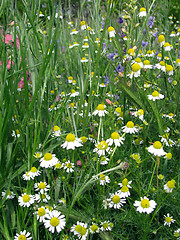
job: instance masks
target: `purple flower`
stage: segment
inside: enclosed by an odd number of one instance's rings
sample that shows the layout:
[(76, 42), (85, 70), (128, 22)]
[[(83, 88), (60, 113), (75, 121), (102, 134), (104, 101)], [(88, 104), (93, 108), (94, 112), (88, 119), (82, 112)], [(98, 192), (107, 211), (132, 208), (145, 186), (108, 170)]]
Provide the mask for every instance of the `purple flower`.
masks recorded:
[(143, 47), (147, 47), (148, 46), (148, 42), (142, 41), (142, 45)]
[(119, 24), (123, 23), (123, 20), (120, 16), (119, 19), (117, 21)]
[(154, 24), (155, 18), (156, 17), (150, 16), (149, 19), (149, 27), (152, 28)]
[(169, 84), (170, 83), (172, 82), (172, 78), (170, 76), (168, 79)]
[(114, 96), (116, 101), (120, 98), (119, 97), (116, 93)]
[(104, 29), (105, 23), (106, 22), (101, 22), (101, 25), (102, 23), (101, 29)]
[(109, 85), (109, 77), (103, 76), (103, 77), (105, 80), (105, 85), (106, 87), (108, 83)]

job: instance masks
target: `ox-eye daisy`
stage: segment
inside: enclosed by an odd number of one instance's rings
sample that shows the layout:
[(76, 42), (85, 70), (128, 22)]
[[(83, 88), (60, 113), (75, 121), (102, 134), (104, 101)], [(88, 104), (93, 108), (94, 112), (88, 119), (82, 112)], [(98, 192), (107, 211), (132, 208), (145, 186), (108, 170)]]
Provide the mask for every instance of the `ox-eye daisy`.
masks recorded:
[(40, 206), (42, 207), (39, 207), (35, 213), (33, 213), (37, 215), (37, 219), (39, 222), (43, 222), (45, 218), (45, 214), (46, 215), (48, 211), (44, 206)]
[(98, 115), (99, 117), (106, 116), (104, 115), (108, 113), (105, 109), (106, 106), (102, 104), (100, 104), (96, 107), (98, 108), (93, 112), (93, 115)]
[[(110, 181), (111, 181), (109, 177), (104, 175), (105, 174), (100, 174), (99, 177), (100, 181), (100, 185), (106, 185), (106, 183), (110, 183)], [(97, 177), (97, 179), (98, 179), (98, 178)]]
[(49, 191), (50, 187), (51, 186), (46, 184), (48, 183), (44, 182), (39, 182), (41, 183), (35, 183), (34, 185), (35, 191), (39, 191), (42, 195), (43, 194), (48, 191)]
[(76, 147), (80, 147), (83, 146), (80, 142), (82, 141), (80, 140), (77, 138), (76, 138), (74, 134), (71, 133), (66, 136), (66, 140), (61, 146), (62, 148), (66, 148), (67, 150), (72, 149), (73, 151)]
[(107, 139), (106, 141), (110, 147), (114, 142), (115, 146), (119, 146), (123, 144), (124, 138), (120, 137), (118, 133), (117, 132), (113, 132), (111, 135), (111, 138)]
[(53, 233), (55, 232), (55, 229), (58, 233), (61, 232), (63, 228), (64, 229), (66, 223), (65, 216), (66, 215), (61, 215), (61, 212), (60, 212), (56, 210), (52, 210), (54, 211), (49, 211), (46, 215), (44, 220), (44, 224), (46, 228), (48, 228), (49, 231)]
[(146, 10), (143, 6), (142, 9), (141, 7), (138, 15), (139, 17), (143, 17), (146, 16)]
[(46, 153), (43, 158), (40, 159), (40, 166), (46, 168), (50, 168), (54, 166), (58, 163), (58, 160), (55, 156), (55, 154), (47, 153)]
[(135, 124), (131, 121), (128, 121), (126, 125), (127, 126), (123, 126), (122, 129), (124, 133), (128, 133), (133, 134), (139, 131), (139, 129), (135, 128), (137, 127), (133, 125)]
[(143, 199), (141, 196), (141, 201), (135, 201), (134, 206), (137, 207), (137, 211), (141, 213), (146, 213), (148, 214), (152, 212), (156, 206), (157, 205), (155, 201), (154, 200), (150, 200), (145, 196)]
[(30, 238), (30, 234), (28, 231), (26, 234), (26, 230), (22, 231), (21, 230), (20, 234), (16, 233), (16, 237), (15, 235), (14, 240), (29, 240), (33, 238), (31, 236)]
[(169, 216), (171, 215), (168, 213), (167, 216), (165, 214), (164, 217), (165, 219), (164, 226), (167, 225), (170, 227), (171, 223), (174, 223), (176, 221), (172, 219), (174, 218)]
[(155, 91), (151, 94), (153, 95), (148, 95), (148, 99), (151, 100), (156, 101), (154, 100), (159, 100), (164, 98), (164, 95), (161, 94), (157, 91)]
[(25, 193), (20, 196), (18, 198), (19, 205), (25, 207), (30, 207), (30, 205), (34, 203), (34, 196), (33, 195), (29, 195), (26, 193)]
[(118, 209), (122, 207), (126, 202), (126, 199), (122, 197), (120, 193), (118, 192), (114, 193), (116, 194), (110, 194), (110, 198), (108, 199), (107, 200), (108, 203), (109, 201), (108, 206), (111, 208)]
[(159, 157), (162, 156), (166, 155), (166, 153), (163, 149), (162, 145), (160, 141), (156, 141), (155, 143), (154, 141), (154, 144), (147, 148), (148, 152), (149, 152), (154, 155)]
[(52, 136), (55, 137), (59, 137), (61, 135), (61, 131), (59, 126), (55, 125), (53, 128)]

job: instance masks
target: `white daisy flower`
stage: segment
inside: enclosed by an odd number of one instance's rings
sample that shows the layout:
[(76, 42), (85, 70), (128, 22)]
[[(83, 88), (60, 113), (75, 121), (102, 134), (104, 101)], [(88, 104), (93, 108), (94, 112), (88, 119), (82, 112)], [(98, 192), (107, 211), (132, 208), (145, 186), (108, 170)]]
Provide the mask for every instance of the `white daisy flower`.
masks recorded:
[(100, 143), (96, 144), (96, 148), (92, 151), (95, 152), (97, 152), (99, 156), (103, 156), (101, 155), (105, 156), (106, 152), (109, 153), (113, 150), (109, 148), (107, 142), (105, 141), (101, 141)]
[(177, 237), (180, 237), (180, 228), (175, 231), (174, 232), (174, 237), (179, 238), (176, 240), (180, 240), (180, 238)]
[(88, 230), (87, 225), (88, 224), (84, 223), (77, 221), (77, 224), (75, 224), (72, 226), (70, 231), (74, 233), (74, 235), (76, 235), (79, 239), (83, 240), (87, 240), (86, 239), (88, 235)]
[(19, 138), (20, 136), (20, 132), (17, 128), (14, 132), (14, 129), (12, 132), (12, 136), (15, 137)]
[(173, 67), (172, 66), (167, 64), (166, 67), (166, 72), (169, 76), (172, 75), (173, 75)]
[(138, 15), (139, 17), (143, 17), (146, 16), (146, 9), (143, 7), (142, 9), (141, 7)]
[(157, 141), (155, 142), (154, 143), (154, 144), (147, 148), (148, 152), (149, 152), (154, 155), (159, 157), (162, 156), (166, 155), (166, 153), (163, 149), (161, 142)]
[(56, 210), (52, 210), (54, 211), (49, 211), (45, 216), (44, 223), (45, 227), (51, 232), (54, 233), (55, 231), (55, 229), (58, 233), (62, 231), (64, 228), (66, 224), (65, 215), (61, 215), (61, 212), (60, 212)]
[(70, 95), (70, 97), (74, 97), (79, 96), (79, 92), (78, 92), (73, 89), (72, 88)]
[(110, 38), (115, 37), (116, 32), (115, 31), (115, 30), (111, 25), (108, 29), (109, 36)]
[(41, 158), (42, 154), (41, 152), (36, 152), (33, 156), (38, 159), (39, 158)]
[(43, 194), (48, 191), (49, 191), (50, 187), (51, 186), (46, 184), (48, 183), (44, 182), (39, 182), (41, 183), (35, 183), (34, 185), (35, 191), (39, 191), (42, 195)]
[(118, 209), (122, 207), (126, 202), (126, 199), (121, 196), (119, 192), (114, 193), (116, 194), (110, 194), (110, 198), (105, 200), (107, 200), (108, 203), (109, 201), (108, 206), (111, 208)]
[(82, 44), (82, 48), (87, 49), (85, 48), (89, 48), (89, 46), (87, 42), (85, 42), (83, 46)]
[(112, 224), (109, 220), (107, 221), (101, 222), (101, 226), (100, 230), (103, 231), (111, 231), (113, 227), (113, 222)]
[(123, 179), (122, 183), (117, 184), (121, 187), (126, 186), (129, 188), (131, 188), (130, 183), (131, 185), (132, 181), (128, 181), (128, 179), (126, 178), (124, 179)]
[(126, 186), (128, 185), (123, 185), (119, 191), (117, 192), (120, 194), (121, 198), (125, 198), (130, 196), (130, 192), (128, 187)]
[(140, 109), (134, 112), (132, 112), (132, 115), (136, 117), (140, 117), (138, 118), (142, 121), (144, 121), (144, 110), (142, 109)]
[(46, 168), (50, 168), (54, 166), (58, 163), (58, 160), (55, 156), (55, 154), (47, 153), (46, 153), (43, 158), (40, 159), (40, 166)]
[(71, 33), (69, 34), (71, 35), (75, 35), (79, 32), (75, 30), (77, 29), (72, 29)]
[(30, 181), (28, 180), (34, 179), (33, 177), (32, 179), (29, 173), (31, 172), (29, 171), (27, 172), (26, 173), (22, 175), (23, 180)]
[(159, 35), (158, 40), (158, 41), (160, 45), (161, 48), (165, 43), (165, 39), (164, 35)]
[(137, 211), (141, 213), (146, 213), (148, 214), (154, 211), (154, 209), (156, 206), (157, 205), (155, 201), (153, 200), (149, 200), (145, 195), (143, 199), (141, 196), (141, 201), (135, 201), (134, 206), (137, 207)]
[(34, 199), (35, 197), (35, 201), (39, 202), (37, 203), (41, 202), (46, 203), (50, 200), (50, 196), (48, 194), (44, 193), (43, 194), (39, 193), (37, 194), (35, 194)]
[(101, 156), (98, 160), (100, 164), (100, 165), (104, 165), (108, 164), (108, 163), (110, 159), (104, 156)]
[(120, 135), (116, 132), (114, 132), (111, 134), (111, 138), (107, 139), (106, 141), (110, 147), (114, 142), (115, 146), (119, 146), (119, 147), (123, 144), (124, 138), (120, 137)]
[(152, 69), (153, 67), (153, 65), (151, 65), (149, 60), (144, 60), (143, 63), (143, 68), (146, 69)]
[(93, 112), (93, 115), (98, 115), (100, 117), (105, 116), (105, 114), (109, 114), (108, 113), (105, 109), (106, 106), (102, 104), (100, 104), (96, 107), (98, 108)]
[(139, 64), (138, 63), (134, 63), (132, 66), (132, 72), (129, 74), (128, 75), (132, 80), (133, 76), (135, 77), (139, 77), (140, 76), (140, 72), (141, 68)]
[[(13, 199), (15, 196), (15, 194), (11, 191), (9, 189), (7, 196), (6, 195), (6, 200), (9, 199)], [(7, 194), (6, 193), (4, 190), (2, 193), (2, 197), (3, 197)]]
[(88, 62), (88, 58), (87, 60), (84, 56), (81, 60), (82, 63)]
[(173, 47), (173, 46), (167, 42), (165, 42), (165, 44), (163, 46), (165, 51), (169, 51), (174, 48)]
[(148, 99), (151, 100), (156, 101), (154, 100), (159, 100), (164, 98), (164, 95), (161, 94), (157, 91), (155, 91), (151, 94), (153, 95), (148, 95)]
[(69, 160), (63, 164), (64, 168), (64, 169), (67, 173), (72, 172), (74, 172), (74, 163), (71, 163)]
[(85, 21), (81, 21), (80, 26), (81, 26), (81, 30), (83, 30), (87, 29), (87, 25)]
[(122, 129), (123, 132), (133, 134), (139, 131), (140, 130), (136, 128), (138, 127), (134, 126), (134, 123), (132, 121), (128, 121), (126, 125), (127, 126), (123, 126)]
[(172, 219), (174, 218), (169, 216), (171, 215), (168, 213), (166, 217), (166, 215), (164, 215), (165, 221), (164, 222), (164, 226), (167, 225), (170, 227), (171, 223), (174, 223), (176, 221)]
[(61, 135), (61, 131), (59, 126), (55, 125), (53, 128), (52, 136), (55, 137), (60, 137)]
[(175, 182), (176, 184), (175, 180), (170, 180), (172, 181), (168, 181), (164, 186), (164, 189), (166, 193), (171, 193), (175, 187)]
[(43, 222), (45, 218), (45, 216), (49, 210), (47, 209), (43, 206), (39, 207), (35, 213), (33, 213), (37, 215), (37, 219), (39, 222)]
[(166, 72), (166, 63), (163, 61), (158, 62), (160, 63), (155, 64), (155, 66), (156, 68), (162, 70), (160, 71)]
[(66, 141), (61, 145), (62, 148), (66, 148), (67, 150), (71, 149), (73, 150), (77, 147), (79, 147), (84, 146), (80, 143), (80, 139), (76, 138), (75, 135), (70, 133), (70, 135), (69, 133), (66, 137)]
[(29, 195), (26, 193), (25, 193), (20, 196), (18, 198), (19, 205), (25, 207), (30, 207), (30, 204), (31, 206), (34, 202), (34, 196), (33, 195)]
[(91, 227), (90, 225), (89, 230), (91, 234), (98, 233), (99, 233), (99, 228), (96, 223), (93, 223), (92, 221)]
[(26, 230), (23, 231), (21, 231), (20, 234), (16, 233), (16, 237), (15, 235), (14, 240), (30, 240), (33, 238), (29, 236), (31, 235), (28, 231), (26, 234)]
[(100, 185), (104, 186), (105, 185), (107, 184), (105, 183), (110, 183), (110, 181), (111, 181), (109, 177), (104, 175), (105, 174), (100, 174), (98, 178), (97, 176), (97, 179), (100, 179)]

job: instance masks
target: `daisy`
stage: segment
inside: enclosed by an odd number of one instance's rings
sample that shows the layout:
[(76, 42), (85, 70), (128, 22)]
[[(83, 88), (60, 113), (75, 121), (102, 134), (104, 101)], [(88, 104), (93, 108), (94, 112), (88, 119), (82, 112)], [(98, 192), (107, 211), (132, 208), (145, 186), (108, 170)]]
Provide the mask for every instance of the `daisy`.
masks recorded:
[(85, 30), (87, 27), (87, 25), (85, 21), (81, 21), (80, 26), (81, 26), (81, 30)]
[(141, 68), (139, 64), (138, 63), (134, 63), (132, 66), (132, 72), (128, 75), (132, 80), (133, 76), (135, 77), (139, 77), (140, 76), (140, 72)]
[(134, 126), (134, 123), (132, 121), (128, 121), (126, 125), (127, 126), (123, 126), (122, 129), (124, 133), (128, 133), (133, 134), (139, 131), (140, 130), (136, 128), (138, 127)]
[(122, 186), (120, 190), (117, 192), (120, 194), (121, 198), (125, 198), (130, 196), (130, 192), (128, 187), (125, 185), (123, 186)]
[(88, 62), (88, 58), (87, 60), (84, 56), (81, 60), (82, 63), (87, 62)]
[(86, 41), (82, 47), (82, 48), (87, 49), (85, 48), (89, 48), (89, 46), (87, 42)]
[(105, 116), (105, 114), (109, 114), (108, 113), (105, 109), (106, 106), (102, 104), (100, 104), (96, 107), (98, 108), (93, 112), (93, 115), (98, 115), (100, 117)]
[(155, 67), (159, 69), (164, 72), (166, 72), (166, 65), (164, 61), (160, 61), (159, 63), (155, 64)]
[(108, 206), (111, 208), (118, 209), (122, 207), (126, 202), (126, 199), (121, 196), (119, 192), (114, 193), (116, 194), (110, 194), (110, 198), (105, 200), (107, 200), (108, 203), (109, 201)]
[(41, 173), (41, 171), (37, 170), (37, 168), (36, 167), (32, 167), (28, 174), (29, 174), (30, 178), (34, 179), (35, 177), (40, 175)]
[(165, 37), (163, 35), (159, 35), (158, 39), (158, 43), (159, 41), (161, 48), (165, 43)]
[(166, 217), (166, 215), (164, 215), (165, 219), (164, 226), (167, 225), (170, 227), (171, 223), (174, 223), (176, 221), (172, 219), (174, 218), (169, 216), (171, 215), (168, 213)]
[(50, 196), (48, 194), (44, 193), (43, 194), (39, 193), (37, 194), (35, 194), (35, 199), (38, 203), (42, 201), (43, 203), (47, 203), (50, 199)]
[(30, 179), (35, 179), (33, 178), (31, 178), (30, 173), (29, 175), (30, 171), (29, 171), (27, 172), (26, 173), (22, 175), (22, 178), (27, 181), (32, 180)]
[(123, 179), (122, 183), (117, 184), (121, 187), (126, 186), (129, 188), (131, 188), (130, 183), (131, 185), (132, 181), (128, 181), (128, 179), (126, 178), (124, 179)]
[(172, 181), (168, 181), (164, 186), (164, 189), (166, 193), (171, 193), (175, 187), (175, 182), (176, 184), (175, 180), (170, 180)]
[(58, 160), (55, 156), (55, 154), (47, 153), (46, 153), (43, 158), (40, 159), (40, 166), (46, 168), (50, 168), (54, 166), (58, 163)]
[(172, 159), (172, 153), (166, 153), (166, 156), (165, 154), (164, 158), (169, 160)]
[(96, 223), (93, 223), (93, 221), (90, 227), (89, 228), (89, 232), (92, 233), (90, 234), (99, 233), (99, 228)]
[(155, 91), (151, 94), (153, 95), (148, 95), (148, 99), (151, 100), (156, 101), (154, 100), (159, 100), (164, 98), (164, 95), (161, 94), (157, 91)]
[[(100, 185), (104, 186), (105, 185), (107, 184), (105, 183), (110, 183), (110, 181), (111, 181), (109, 177), (104, 175), (105, 174), (100, 174), (99, 177), (100, 181)], [(97, 178), (98, 180), (98, 177)]]
[(107, 139), (106, 141), (110, 147), (114, 142), (115, 146), (119, 146), (119, 147), (123, 144), (124, 138), (120, 137), (120, 135), (116, 132), (114, 132), (111, 134), (111, 138)]
[(72, 88), (70, 95), (70, 97), (74, 97), (79, 96), (79, 92), (78, 92), (73, 89)]
[[(7, 199), (12, 199), (16, 196), (15, 195), (12, 191), (9, 190), (7, 195), (6, 198)], [(3, 191), (2, 193), (2, 197), (4, 197), (6, 194), (7, 193)]]
[(152, 69), (153, 65), (151, 65), (149, 60), (144, 60), (143, 63), (143, 68), (146, 69)]
[(41, 183), (35, 183), (34, 185), (35, 191), (39, 191), (42, 195), (43, 194), (48, 191), (49, 191), (50, 187), (51, 186), (46, 184), (48, 183), (44, 182), (39, 182)]
[(98, 160), (100, 163), (100, 165), (104, 165), (108, 164), (109, 160), (110, 159), (104, 156), (101, 156)]
[(72, 149), (73, 150), (77, 147), (79, 147), (84, 146), (79, 142), (81, 141), (77, 138), (76, 138), (74, 134), (71, 133), (66, 136), (66, 140), (61, 146), (62, 148), (66, 148), (66, 150)]
[(74, 163), (71, 163), (69, 160), (63, 164), (64, 166), (64, 171), (65, 169), (67, 173), (72, 172), (74, 172)]
[(52, 210), (54, 211), (49, 211), (46, 215), (44, 220), (44, 224), (47, 229), (51, 232), (54, 233), (55, 231), (55, 229), (58, 233), (62, 231), (62, 228), (63, 230), (66, 224), (65, 215), (61, 215), (61, 212), (60, 212), (56, 210)]
[(140, 120), (144, 121), (144, 110), (142, 109), (137, 110), (139, 111), (132, 112), (132, 115), (136, 117), (139, 117)]
[(172, 45), (167, 42), (165, 42), (164, 46), (163, 46), (165, 51), (169, 51), (174, 47)]
[(160, 141), (156, 141), (155, 143), (154, 141), (154, 144), (147, 148), (148, 152), (154, 155), (159, 157), (162, 156), (166, 155), (166, 153), (163, 149), (162, 145)]
[(132, 64), (137, 63), (139, 64), (141, 68), (143, 68), (143, 64), (140, 58), (139, 57), (132, 61)]
[(61, 131), (59, 126), (55, 125), (53, 128), (52, 136), (54, 137), (58, 137), (61, 136)]
[(92, 151), (95, 152), (97, 152), (99, 156), (102, 156), (103, 154), (103, 156), (107, 153), (105, 152), (110, 153), (111, 151), (111, 150), (108, 146), (107, 142), (105, 141), (101, 141), (100, 143), (96, 144), (96, 148)]
[(15, 235), (14, 240), (29, 240), (33, 238), (31, 236), (30, 238), (30, 234), (28, 231), (26, 234), (26, 230), (22, 231), (21, 230), (20, 234), (16, 233), (16, 237)]
[(167, 64), (166, 67), (166, 72), (169, 76), (172, 75), (173, 75), (173, 67), (172, 66)]
[(155, 201), (154, 200), (150, 200), (145, 196), (143, 199), (141, 196), (141, 201), (135, 201), (134, 206), (137, 207), (137, 211), (141, 213), (146, 213), (148, 214), (152, 212), (156, 206), (157, 205)]
[(139, 153), (135, 153), (130, 156), (131, 157), (138, 163), (138, 164), (142, 162), (141, 161), (140, 154)]
[(116, 32), (115, 31), (115, 30), (111, 25), (108, 29), (109, 36), (110, 38), (115, 37)]
[(77, 224), (75, 224), (72, 226), (70, 231), (74, 233), (75, 236), (76, 234), (78, 238), (82, 240), (86, 240), (88, 234), (88, 230), (87, 225), (88, 224), (77, 221)]
[(41, 152), (36, 152), (33, 156), (38, 159), (39, 158), (41, 158), (42, 154)]
[(63, 167), (63, 163), (62, 165), (59, 161), (54, 167), (55, 170), (60, 169)]
[(34, 214), (38, 215), (37, 216), (37, 220), (40, 222), (43, 222), (45, 218), (46, 213), (47, 215), (48, 210), (43, 206), (41, 206), (41, 207), (37, 209), (37, 210)]
[(79, 32), (75, 30), (77, 29), (72, 29), (71, 33), (69, 34), (71, 35), (75, 35)]
[(175, 62), (177, 67), (179, 67), (180, 65), (180, 59), (176, 59), (176, 61)]
[(180, 237), (180, 228), (175, 231), (174, 232), (174, 237), (178, 238), (178, 240), (180, 239), (177, 237)]
[(142, 9), (141, 7), (138, 15), (139, 17), (143, 17), (146, 16), (146, 9), (143, 7)]
[(101, 222), (101, 226), (100, 230), (103, 231), (111, 231), (113, 226), (113, 222), (112, 224), (109, 220), (107, 221)]
[(17, 128), (14, 132), (14, 129), (12, 132), (12, 136), (15, 137), (19, 138), (20, 136), (20, 132)]
[(29, 195), (26, 193), (25, 193), (20, 196), (18, 198), (19, 205), (25, 207), (30, 207), (30, 205), (34, 203), (34, 196), (33, 195)]

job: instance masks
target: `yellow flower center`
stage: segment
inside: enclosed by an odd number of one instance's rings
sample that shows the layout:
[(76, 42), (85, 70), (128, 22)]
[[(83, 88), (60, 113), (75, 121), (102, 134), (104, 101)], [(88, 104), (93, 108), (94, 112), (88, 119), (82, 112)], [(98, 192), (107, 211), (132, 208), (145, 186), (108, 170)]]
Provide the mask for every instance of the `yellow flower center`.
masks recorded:
[(88, 47), (89, 46), (87, 42), (83, 45), (86, 46)]
[(80, 225), (76, 225), (75, 230), (76, 232), (80, 233), (82, 230), (82, 226)]
[(165, 66), (165, 62), (163, 61), (161, 61), (160, 64), (161, 66)]
[(117, 204), (118, 203), (120, 202), (120, 197), (118, 195), (114, 195), (112, 199), (113, 203)]
[(139, 57), (135, 59), (135, 62), (140, 63), (141, 63), (141, 59)]
[(73, 88), (71, 91), (72, 94), (76, 92)]
[(129, 189), (125, 184), (121, 189), (122, 192), (128, 192), (129, 190)]
[(121, 108), (119, 107), (118, 107), (114, 110), (118, 113), (122, 112), (121, 111)]
[(161, 149), (162, 147), (162, 145), (160, 141), (156, 141), (155, 143), (154, 141), (153, 147), (156, 149)]
[(51, 160), (53, 157), (51, 153), (46, 153), (44, 156), (44, 160), (47, 161)]
[(176, 59), (176, 63), (180, 63), (180, 59)]
[(109, 227), (108, 223), (103, 223), (103, 225), (102, 225), (104, 229), (108, 228)]
[(172, 180), (167, 182), (167, 186), (171, 189), (173, 189), (175, 186), (175, 180)]
[(43, 182), (42, 181), (39, 185), (39, 189), (45, 189), (46, 188), (46, 184)]
[(159, 44), (160, 43), (165, 41), (165, 37), (163, 35), (159, 35), (158, 40)]
[(21, 132), (17, 129), (15, 130), (17, 135), (21, 134), (19, 133)]
[(75, 135), (70, 133), (70, 135), (69, 133), (66, 137), (66, 141), (69, 142), (74, 142), (75, 140)]
[(100, 174), (100, 178), (101, 180), (105, 180), (105, 175), (104, 174)]
[(108, 29), (108, 32), (115, 31), (115, 30), (111, 25)]
[(54, 166), (58, 169), (60, 169), (62, 165), (60, 164), (62, 163), (58, 163)]
[(159, 92), (158, 91), (154, 91), (152, 94), (153, 97), (159, 97)]
[(99, 111), (103, 111), (105, 108), (103, 104), (99, 104), (97, 107), (98, 112)]
[(172, 153), (167, 153), (166, 156), (168, 159), (172, 159)]
[(147, 199), (143, 199), (141, 202), (141, 207), (144, 208), (149, 208), (150, 204), (149, 205), (149, 200)]
[(68, 163), (66, 164), (67, 168), (72, 168), (72, 164), (70, 163)]
[(80, 25), (82, 26), (86, 24), (86, 22), (85, 21), (81, 21)]
[(143, 63), (145, 65), (150, 65), (150, 61), (148, 60), (144, 60)]
[(55, 227), (59, 225), (59, 219), (57, 217), (53, 217), (52, 219), (51, 217), (50, 224), (54, 227)]
[(80, 233), (81, 235), (82, 236), (86, 234), (87, 230), (85, 227), (82, 227), (82, 229)]
[(84, 58), (83, 56), (82, 60), (86, 60), (85, 56)]
[(98, 230), (98, 229), (97, 225), (93, 224), (91, 227), (91, 230), (94, 232)]
[(122, 182), (123, 187), (124, 186), (127, 186), (128, 184), (128, 179), (126, 177)]
[(27, 239), (25, 235), (20, 235), (18, 238), (18, 240), (26, 240)]
[(34, 173), (37, 172), (37, 171), (36, 167), (32, 167), (30, 171)]
[(83, 136), (82, 135), (81, 140), (83, 143), (87, 142), (87, 137)]
[(133, 128), (134, 127), (134, 123), (132, 121), (128, 121), (126, 125), (127, 128)]
[(45, 214), (45, 209), (43, 208), (39, 208), (38, 211), (38, 215), (40, 216), (44, 216)]
[(166, 65), (166, 71), (168, 72), (173, 71), (173, 67), (170, 65)]
[(170, 221), (171, 223), (171, 217), (167, 217), (166, 216), (165, 221), (169, 223)]
[(97, 145), (98, 150), (106, 150), (108, 147), (108, 143), (107, 145), (106, 141), (101, 141), (98, 145), (98, 147)]
[(140, 12), (143, 12), (147, 10), (143, 7), (144, 8), (140, 8)]
[(117, 132), (113, 132), (111, 135), (111, 139), (119, 139), (119, 134)]
[(134, 49), (130, 48), (132, 49), (128, 49), (128, 53), (127, 51), (128, 55), (134, 56), (135, 54)]
[(166, 47), (170, 46), (170, 45), (167, 41), (164, 45), (164, 47)]
[(54, 132), (59, 130), (60, 129), (56, 124), (53, 128), (53, 130)]
[(132, 71), (135, 72), (139, 71), (141, 68), (139, 64), (137, 63), (136, 63), (132, 65)]
[(134, 154), (133, 157), (135, 161), (136, 159), (136, 161), (140, 159), (140, 158), (139, 154)]
[(143, 109), (139, 109), (137, 112), (138, 117), (139, 116), (144, 115), (144, 113)]
[(23, 197), (23, 202), (29, 202), (30, 200), (30, 196), (27, 194), (26, 193)]
[(42, 155), (43, 154), (39, 152), (38, 151), (35, 155), (36, 158), (40, 158)]

